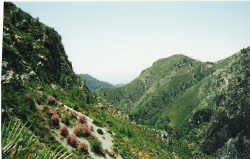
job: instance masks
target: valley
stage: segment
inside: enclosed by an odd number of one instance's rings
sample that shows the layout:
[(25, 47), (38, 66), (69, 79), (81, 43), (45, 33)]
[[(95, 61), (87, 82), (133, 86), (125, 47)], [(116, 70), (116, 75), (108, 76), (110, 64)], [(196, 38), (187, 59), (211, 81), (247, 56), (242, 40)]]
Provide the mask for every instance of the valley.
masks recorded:
[(217, 158), (232, 159), (238, 158), (249, 159), (250, 143), (250, 97), (249, 93), (250, 47), (243, 48), (230, 57), (216, 62), (202, 62), (184, 55), (178, 54), (155, 61), (152, 66), (142, 71), (138, 77), (128, 84), (116, 85), (101, 81), (88, 74), (76, 74), (62, 43), (62, 38), (55, 29), (44, 24), (10, 2), (4, 2), (4, 10), (2, 72), (1, 78), (2, 124), (2, 153), (5, 159), (39, 158), (82, 159), (155, 159), (213, 159)]
[(113, 85), (107, 82), (101, 81), (100, 81), (97, 79), (87, 74), (81, 74), (79, 75), (85, 82), (86, 80), (86, 83), (88, 87), (91, 91), (94, 91), (99, 88), (108, 87), (115, 87), (115, 85)]

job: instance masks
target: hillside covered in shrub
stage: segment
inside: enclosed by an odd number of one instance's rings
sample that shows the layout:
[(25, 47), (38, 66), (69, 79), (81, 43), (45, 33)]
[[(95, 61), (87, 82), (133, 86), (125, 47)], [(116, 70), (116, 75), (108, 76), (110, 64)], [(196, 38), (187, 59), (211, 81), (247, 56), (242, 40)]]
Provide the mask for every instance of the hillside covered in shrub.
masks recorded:
[(2, 83), (1, 97), (2, 103), (2, 122), (4, 126), (2, 128), (3, 153), (5, 157), (10, 159), (15, 158), (71, 158), (75, 159), (86, 158), (101, 158), (145, 159), (190, 158), (197, 156), (204, 158), (210, 158), (210, 157), (193, 148), (184, 140), (180, 141), (172, 135), (168, 137), (169, 142), (166, 142), (158, 131), (145, 126), (135, 124), (131, 122), (115, 117), (118, 113), (112, 113), (112, 111), (106, 111), (105, 107), (99, 107), (98, 98), (89, 91), (84, 81), (74, 73), (73, 69), (62, 44), (60, 35), (52, 28), (40, 22), (38, 18), (34, 18), (17, 7), (12, 3), (4, 2), (4, 11), (3, 42), (2, 71), (1, 79)]
[(250, 110), (249, 103), (250, 99), (249, 92), (249, 78), (250, 48), (248, 47), (230, 57), (215, 63), (205, 62), (201, 62), (182, 55), (175, 55), (168, 58), (158, 60), (149, 68), (145, 70), (134, 80), (130, 83), (120, 88), (103, 88), (98, 90), (97, 94), (103, 98), (107, 102), (111, 103), (118, 109), (128, 113), (131, 120), (141, 124), (165, 130), (169, 133), (175, 134), (181, 141), (186, 141), (192, 145), (196, 145), (198, 149), (205, 153), (213, 156), (229, 158), (249, 158), (249, 142), (250, 138), (249, 134), (250, 130), (249, 121)]

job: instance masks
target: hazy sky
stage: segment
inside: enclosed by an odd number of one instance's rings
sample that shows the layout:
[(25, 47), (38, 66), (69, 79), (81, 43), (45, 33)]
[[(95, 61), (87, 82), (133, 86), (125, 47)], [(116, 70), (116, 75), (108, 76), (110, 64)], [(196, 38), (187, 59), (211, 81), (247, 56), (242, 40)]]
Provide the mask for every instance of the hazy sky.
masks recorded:
[(181, 53), (196, 59), (203, 61), (216, 61), (229, 56), (250, 44), (250, 2), (156, 2), (63, 2), (15, 2), (17, 6), (29, 13), (34, 17), (39, 17), (40, 21), (56, 29), (62, 37), (62, 40), (66, 51), (76, 73), (87, 73), (101, 80), (107, 81), (115, 84), (120, 83), (126, 83), (137, 77), (142, 70), (151, 66), (153, 62), (160, 58), (165, 58), (177, 53)]

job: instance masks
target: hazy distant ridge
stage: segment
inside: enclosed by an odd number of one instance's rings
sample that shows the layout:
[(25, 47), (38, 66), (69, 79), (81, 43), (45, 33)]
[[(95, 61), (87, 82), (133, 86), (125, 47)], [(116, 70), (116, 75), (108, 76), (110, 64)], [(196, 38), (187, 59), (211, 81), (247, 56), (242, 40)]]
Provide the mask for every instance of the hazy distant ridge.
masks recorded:
[(79, 76), (84, 80), (86, 81), (87, 86), (90, 90), (94, 91), (99, 88), (102, 88), (115, 87), (115, 86), (107, 82), (103, 81), (101, 81), (95, 78), (88, 74), (80, 74)]

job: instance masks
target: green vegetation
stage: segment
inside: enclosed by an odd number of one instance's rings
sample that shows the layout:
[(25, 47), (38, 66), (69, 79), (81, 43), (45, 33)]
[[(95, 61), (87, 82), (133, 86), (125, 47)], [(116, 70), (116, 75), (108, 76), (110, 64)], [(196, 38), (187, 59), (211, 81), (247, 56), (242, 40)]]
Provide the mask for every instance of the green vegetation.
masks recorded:
[(44, 145), (40, 144), (37, 138), (33, 133), (29, 132), (28, 128), (25, 128), (26, 124), (24, 124), (19, 120), (15, 119), (11, 119), (9, 122), (5, 121), (2, 126), (1, 132), (2, 136), (2, 152), (3, 158), (8, 159), (17, 159), (32, 158), (43, 159), (54, 158), (58, 158), (65, 159), (71, 157), (72, 155), (63, 148), (59, 147), (53, 151), (49, 150), (49, 148)]
[(116, 87), (111, 84), (107, 82), (101, 81), (87, 74), (79, 74), (80, 77), (85, 81), (86, 81), (86, 84), (88, 88), (92, 91), (94, 91), (99, 88)]
[(90, 140), (91, 149), (95, 152), (100, 153), (102, 153), (101, 143), (99, 141), (95, 140)]
[[(103, 88), (98, 90), (97, 94), (101, 96), (107, 102), (112, 104), (118, 109), (128, 113), (130, 119), (144, 125), (147, 125), (165, 130), (170, 134), (177, 138), (179, 143), (185, 141), (190, 145), (195, 145), (194, 148), (210, 155), (225, 156), (230, 156), (231, 152), (239, 158), (248, 158), (247, 152), (250, 146), (242, 143), (249, 141), (249, 135), (245, 132), (249, 132), (248, 121), (249, 123), (249, 92), (248, 80), (250, 59), (249, 54), (250, 47), (244, 49), (239, 53), (217, 63), (202, 63), (181, 55), (177, 55), (164, 59), (159, 60), (153, 64), (153, 66), (143, 71), (139, 77), (127, 85), (120, 88)], [(233, 139), (230, 144), (232, 146), (228, 148), (226, 142), (230, 141), (230, 139)], [(235, 124), (241, 121), (241, 124)]]
[[(65, 105), (78, 110), (78, 111), (91, 117), (97, 125), (106, 128), (112, 135), (114, 147), (113, 152), (106, 152), (106, 153), (116, 157), (119, 153), (124, 159), (135, 158), (139, 158), (140, 152), (153, 158), (158, 158), (167, 154), (174, 156), (167, 148), (165, 150), (166, 144), (148, 129), (143, 131), (137, 126), (113, 117), (111, 114), (107, 113), (95, 106), (96, 98), (89, 90), (84, 83), (74, 72), (61, 43), (61, 38), (54, 29), (48, 27), (21, 10), (17, 8), (11, 3), (6, 2), (4, 5), (4, 25), (3, 48), (2, 95), (2, 121), (10, 121), (14, 116), (27, 123), (27, 125), (32, 133), (37, 136), (39, 145), (43, 145), (50, 148), (53, 152), (58, 146), (62, 146), (73, 154), (70, 158), (76, 159), (89, 156), (87, 154), (81, 153), (78, 147), (78, 137), (71, 137), (68, 142), (73, 146), (68, 146), (66, 136), (71, 135), (70, 131), (78, 121), (74, 113), (67, 114), (62, 108)], [(95, 137), (92, 133), (88, 138), (95, 139)], [(69, 126), (62, 128), (62, 123)], [(100, 151), (105, 154), (105, 150)], [(95, 142), (94, 147), (98, 146)], [(84, 150), (86, 146), (82, 146)]]
[(108, 102), (129, 113), (132, 120), (135, 120), (141, 124), (152, 125), (158, 128), (169, 130), (168, 124), (170, 120), (163, 111), (168, 111), (169, 107), (176, 99), (184, 94), (186, 90), (197, 84), (205, 77), (211, 74), (215, 70), (209, 66), (213, 64), (199, 62), (182, 55), (176, 55), (165, 59), (161, 59), (155, 62), (153, 66), (143, 71), (139, 77), (127, 85), (123, 87), (117, 88), (105, 88), (97, 90), (97, 94), (104, 98)]
[[(151, 67), (143, 71), (140, 76), (127, 85), (117, 88), (98, 88), (97, 93), (102, 99), (97, 98), (87, 87), (84, 81), (78, 76), (74, 72), (62, 45), (61, 38), (53, 28), (48, 27), (21, 10), (11, 3), (5, 2), (4, 8), (3, 50), (2, 75), (2, 118), (4, 122), (2, 130), (3, 154), (7, 158), (32, 158), (54, 154), (68, 156), (62, 153), (66, 148), (73, 155), (69, 158), (77, 159), (90, 157), (87, 151), (89, 146), (85, 143), (86, 139), (90, 143), (89, 147), (95, 152), (105, 155), (115, 156), (120, 155), (124, 159), (157, 159), (178, 158), (182, 159), (193, 158), (215, 158), (228, 156), (232, 158), (249, 158), (250, 144), (249, 146), (250, 135), (249, 78), (250, 48), (246, 48), (231, 57), (216, 63), (200, 62), (182, 55), (177, 55), (156, 61)], [(108, 131), (113, 139), (113, 147), (112, 152), (104, 150), (101, 145), (104, 145), (97, 136), (106, 137)], [(78, 117), (78, 113), (68, 108), (72, 108), (92, 119), (94, 124), (98, 128), (88, 127), (87, 122), (88, 118), (84, 116)], [(75, 132), (77, 136), (72, 133), (77, 124), (79, 124), (79, 131)], [(152, 128), (161, 128), (164, 133)], [(12, 118), (18, 118), (16, 123)], [(130, 120), (123, 120), (128, 116)], [(58, 153), (58, 146), (62, 150)], [(119, 113), (116, 109), (124, 111)]]

